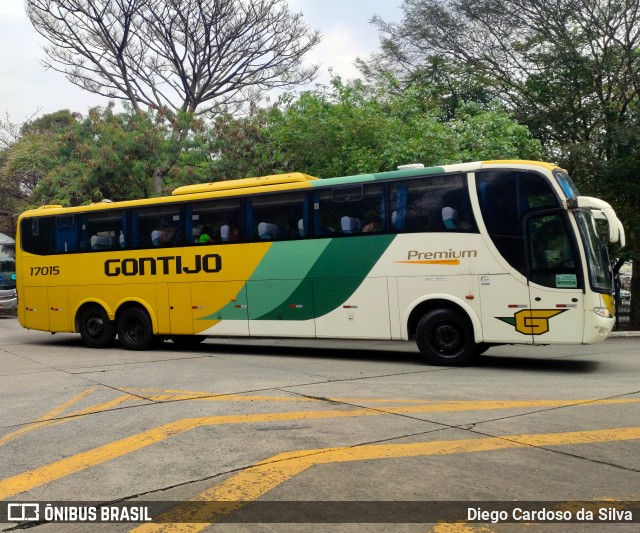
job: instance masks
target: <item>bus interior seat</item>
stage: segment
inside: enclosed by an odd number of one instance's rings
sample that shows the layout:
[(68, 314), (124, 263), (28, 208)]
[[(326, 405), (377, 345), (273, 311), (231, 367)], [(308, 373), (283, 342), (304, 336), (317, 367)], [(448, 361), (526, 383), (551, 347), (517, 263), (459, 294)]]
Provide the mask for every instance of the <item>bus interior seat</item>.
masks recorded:
[(442, 207), (442, 217), (443, 223), (446, 229), (452, 230), (457, 228), (457, 224), (458, 212), (450, 206)]
[(104, 235), (93, 235), (90, 239), (90, 243), (91, 249), (95, 251), (100, 250), (107, 250), (115, 248), (116, 238), (112, 236)]
[(258, 233), (261, 240), (272, 240), (278, 237), (278, 229), (277, 225), (267, 222), (260, 222), (258, 225)]
[(358, 233), (360, 230), (360, 220), (355, 217), (346, 216), (341, 217), (341, 228), (344, 234), (349, 234)]

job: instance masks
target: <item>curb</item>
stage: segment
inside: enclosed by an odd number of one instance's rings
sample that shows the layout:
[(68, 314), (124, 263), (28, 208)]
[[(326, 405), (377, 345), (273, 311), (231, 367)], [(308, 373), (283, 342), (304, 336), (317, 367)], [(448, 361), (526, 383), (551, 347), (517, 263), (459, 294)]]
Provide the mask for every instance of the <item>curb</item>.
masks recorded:
[(640, 331), (616, 331), (611, 333), (610, 332), (609, 337), (640, 337)]

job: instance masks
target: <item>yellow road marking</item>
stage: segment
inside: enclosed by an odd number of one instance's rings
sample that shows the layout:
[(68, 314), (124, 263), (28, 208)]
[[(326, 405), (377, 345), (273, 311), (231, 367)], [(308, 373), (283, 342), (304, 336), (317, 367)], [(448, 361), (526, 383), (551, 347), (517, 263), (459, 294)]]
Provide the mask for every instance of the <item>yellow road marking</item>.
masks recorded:
[(340, 447), (280, 453), (235, 475), (214, 487), (198, 494), (192, 501), (229, 502), (226, 506), (216, 505), (213, 515), (206, 508), (194, 509), (187, 504), (177, 506), (158, 517), (158, 521), (163, 523), (144, 524), (130, 531), (137, 533), (156, 532), (196, 532), (202, 530), (246, 504), (258, 498), (289, 479), (315, 465), (358, 461), (482, 452), (519, 448), (601, 443), (640, 439), (640, 427), (543, 434), (526, 434), (497, 437), (411, 443)]
[(99, 387), (91, 387), (73, 397), (60, 405), (49, 411), (37, 419), (34, 424), (26, 426), (6, 435), (0, 439), (0, 446), (5, 444), (24, 434), (39, 428), (49, 423), (49, 419), (53, 418), (57, 416), (70, 406), (78, 402), (95, 391)]
[[(95, 413), (112, 408), (126, 401), (135, 397), (127, 394), (118, 398), (65, 414), (63, 418), (53, 418), (63, 411), (60, 406), (39, 418), (38, 420), (0, 438), (0, 446), (6, 444), (27, 433), (46, 427), (54, 426), (73, 421), (79, 417)], [(71, 403), (65, 401), (64, 407), (68, 407)], [(74, 403), (81, 398), (76, 397)]]
[[(127, 454), (171, 437), (199, 427), (227, 424), (242, 424), (247, 423), (348, 418), (366, 416), (378, 416), (390, 414), (408, 414), (465, 410), (496, 409), (547, 406), (571, 405), (577, 402), (567, 400), (551, 402), (534, 400), (509, 402), (503, 401), (464, 402), (440, 405), (435, 404), (393, 407), (387, 407), (376, 409), (366, 408), (347, 410), (309, 411), (188, 418), (166, 424), (63, 459), (55, 462), (5, 479), (0, 481), (0, 500)], [(640, 402), (640, 399), (593, 400), (588, 404), (616, 404)]]

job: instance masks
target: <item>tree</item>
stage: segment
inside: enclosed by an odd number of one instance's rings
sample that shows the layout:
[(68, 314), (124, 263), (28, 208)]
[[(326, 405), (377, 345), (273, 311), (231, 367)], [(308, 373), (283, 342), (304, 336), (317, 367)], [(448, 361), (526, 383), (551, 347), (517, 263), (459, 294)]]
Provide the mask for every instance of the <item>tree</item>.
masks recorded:
[[(209, 155), (205, 139), (198, 130), (183, 141), (176, 140), (167, 129), (163, 116), (151, 111), (144, 113), (134, 111), (114, 113), (112, 107), (91, 109), (88, 117), (77, 123), (73, 129), (57, 137), (57, 162), (45, 178), (40, 181), (31, 200), (36, 203), (56, 202), (65, 205), (79, 205), (90, 201), (134, 199), (153, 196), (152, 179), (153, 169), (171, 153), (179, 152), (179, 156), (166, 179), (165, 194), (178, 184), (186, 184), (208, 180)], [(202, 128), (202, 123), (192, 123), (191, 128)]]
[(12, 123), (8, 118), (1, 122), (3, 150), (0, 154), (0, 215), (4, 220), (4, 225), (9, 229), (10, 233), (15, 234), (15, 224), (18, 214), (26, 207), (31, 196), (39, 183), (54, 165), (56, 146), (50, 135), (66, 130), (73, 125), (78, 117), (65, 110), (36, 119), (32, 119), (22, 124)]
[[(404, 21), (396, 24), (373, 19), (384, 37), (380, 54), (391, 68), (398, 64), (400, 76), (406, 78), (429, 63), (433, 57), (443, 57), (455, 69), (472, 69), (485, 86), (513, 111), (518, 121), (528, 126), (533, 135), (543, 142), (547, 158), (556, 161), (569, 170), (584, 192), (593, 195), (599, 193), (619, 211), (633, 218), (629, 226), (627, 255), (640, 253), (640, 238), (637, 208), (629, 195), (615, 195), (614, 190), (634, 188), (638, 179), (632, 167), (622, 171), (620, 166), (631, 160), (625, 155), (630, 147), (624, 140), (626, 133), (637, 124), (632, 114), (640, 99), (640, 3), (632, 0), (404, 0)], [(640, 330), (640, 297), (632, 300), (632, 326)], [(640, 286), (640, 268), (634, 270), (634, 286)]]
[[(37, 31), (51, 43), (46, 49), (46, 66), (65, 74), (69, 81), (90, 92), (129, 102), (136, 112), (145, 108), (161, 111), (172, 120), (172, 136), (181, 141), (187, 138), (193, 116), (236, 107), (252, 97), (251, 91), (291, 86), (312, 80), (317, 67), (304, 68), (301, 63), (306, 53), (319, 42), (320, 35), (305, 25), (300, 14), (290, 12), (285, 0), (99, 0), (26, 0), (27, 13)], [(179, 157), (181, 145), (163, 161), (159, 162), (153, 173), (153, 191), (160, 194), (164, 177)]]
[(220, 116), (216, 122), (216, 131), (225, 133), (215, 137), (221, 141), (212, 144), (212, 176), (219, 178), (228, 177), (230, 168), (240, 176), (245, 176), (298, 171), (322, 178), (394, 170), (397, 165), (420, 162), (426, 165), (434, 165), (500, 157), (540, 158), (540, 144), (530, 136), (526, 128), (517, 124), (499, 107), (488, 110), (472, 104), (461, 105), (456, 112), (457, 119), (447, 122), (442, 121), (439, 112), (426, 111), (422, 90), (410, 88), (397, 94), (389, 94), (385, 87), (369, 87), (358, 81), (345, 84), (338, 78), (334, 78), (330, 86), (308, 91), (296, 96), (287, 95), (275, 106), (241, 119)]

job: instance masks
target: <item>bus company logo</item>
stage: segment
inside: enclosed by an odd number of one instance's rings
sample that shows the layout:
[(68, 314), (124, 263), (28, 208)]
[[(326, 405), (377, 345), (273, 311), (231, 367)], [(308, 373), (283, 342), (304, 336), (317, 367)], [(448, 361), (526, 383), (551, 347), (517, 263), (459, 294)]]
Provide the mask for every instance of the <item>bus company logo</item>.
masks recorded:
[(38, 503), (7, 503), (7, 522), (40, 521), (40, 511)]
[(214, 273), (220, 272), (222, 268), (222, 263), (221, 256), (217, 254), (207, 254), (205, 255), (197, 255), (188, 263), (183, 261), (182, 256), (172, 256), (150, 257), (119, 259), (110, 259), (105, 261), (104, 266), (104, 271), (105, 275), (110, 277), (123, 276), (132, 276), (181, 274)]
[(515, 327), (517, 332), (527, 335), (540, 335), (548, 332), (550, 328), (548, 320), (568, 310), (566, 309), (540, 309), (538, 310), (524, 309), (515, 313), (513, 317), (495, 317), (502, 321)]
[(460, 259), (469, 258), (475, 258), (478, 254), (477, 250), (457, 250), (449, 249), (449, 250), (421, 252), (417, 250), (411, 250), (407, 252), (407, 260), (394, 261), (397, 263), (412, 264), (419, 264), (424, 265), (428, 264), (437, 265), (460, 265)]

